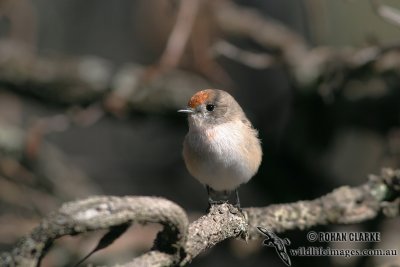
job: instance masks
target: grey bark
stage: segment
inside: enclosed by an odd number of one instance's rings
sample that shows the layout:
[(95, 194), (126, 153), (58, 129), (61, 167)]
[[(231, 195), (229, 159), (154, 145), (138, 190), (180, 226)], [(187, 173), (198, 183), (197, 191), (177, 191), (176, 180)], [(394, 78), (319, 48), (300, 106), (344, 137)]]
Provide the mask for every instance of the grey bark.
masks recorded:
[(83, 200), (66, 203), (56, 212), (50, 215), (35, 229), (18, 243), (12, 251), (3, 253), (0, 258), (0, 266), (37, 266), (53, 240), (65, 235), (74, 235), (100, 229), (106, 229), (119, 225), (129, 223), (141, 223), (156, 222), (161, 224), (165, 227), (158, 235), (152, 250), (126, 264), (116, 266), (184, 266), (205, 250), (228, 238), (239, 237), (246, 240), (262, 237), (255, 227), (260, 226), (279, 233), (293, 229), (303, 230), (318, 225), (359, 223), (373, 218), (382, 212), (389, 217), (398, 216), (399, 212), (400, 178), (400, 170), (384, 169), (379, 176), (371, 176), (366, 183), (357, 187), (343, 186), (322, 197), (313, 200), (255, 208), (246, 208), (240, 210), (228, 203), (212, 206), (209, 212), (189, 225), (186, 213), (177, 204), (161, 198), (151, 197), (121, 197), (99, 196), (93, 197)]

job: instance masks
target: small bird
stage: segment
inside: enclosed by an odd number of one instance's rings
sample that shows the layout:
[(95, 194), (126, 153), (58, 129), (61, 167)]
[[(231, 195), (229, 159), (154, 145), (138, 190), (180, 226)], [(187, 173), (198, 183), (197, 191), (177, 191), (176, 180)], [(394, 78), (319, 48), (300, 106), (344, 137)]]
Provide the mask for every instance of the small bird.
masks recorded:
[[(189, 130), (184, 140), (183, 147), (183, 157), (187, 168), (191, 175), (206, 186), (210, 206), (217, 203), (226, 202), (233, 191), (236, 193), (236, 206), (240, 208), (240, 202), (237, 188), (242, 184), (247, 183), (257, 172), (261, 162), (262, 156), (262, 151), (258, 135), (258, 131), (254, 128), (237, 102), (230, 94), (225, 91), (216, 89), (207, 89), (198, 92), (191, 97), (186, 108), (177, 111), (188, 114)], [(216, 200), (215, 197), (222, 197), (223, 200)]]

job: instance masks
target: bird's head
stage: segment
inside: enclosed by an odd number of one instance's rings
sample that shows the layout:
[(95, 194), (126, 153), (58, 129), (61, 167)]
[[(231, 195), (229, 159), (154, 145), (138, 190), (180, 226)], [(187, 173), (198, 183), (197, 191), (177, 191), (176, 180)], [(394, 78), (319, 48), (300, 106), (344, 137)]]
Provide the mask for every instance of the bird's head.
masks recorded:
[(237, 119), (241, 120), (245, 118), (243, 111), (234, 98), (228, 93), (222, 90), (214, 89), (207, 89), (198, 92), (191, 97), (186, 108), (184, 109), (178, 110), (178, 112), (187, 113), (189, 118), (189, 125), (197, 126), (210, 127), (224, 123), (233, 121)]

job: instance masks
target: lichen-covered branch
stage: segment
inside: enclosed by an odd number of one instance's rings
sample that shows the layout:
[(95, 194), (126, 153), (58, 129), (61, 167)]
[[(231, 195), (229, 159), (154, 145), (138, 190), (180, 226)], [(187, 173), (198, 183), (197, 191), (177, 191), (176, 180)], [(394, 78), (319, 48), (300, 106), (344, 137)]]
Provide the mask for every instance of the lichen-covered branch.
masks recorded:
[(229, 204), (224, 204), (222, 205), (218, 205), (211, 207), (210, 212), (206, 215), (198, 219), (189, 226), (188, 237), (185, 247), (186, 256), (183, 260), (181, 265), (184, 265), (203, 251), (230, 237), (236, 237), (240, 235), (246, 235), (248, 228), (248, 223), (243, 213), (236, 208)]
[(164, 230), (158, 234), (153, 249), (130, 262), (120, 266), (162, 266), (185, 265), (203, 251), (230, 237), (255, 238), (262, 237), (255, 227), (260, 226), (269, 229), (274, 232), (282, 232), (293, 229), (303, 230), (318, 225), (359, 223), (373, 218), (382, 212), (387, 216), (398, 216), (400, 199), (400, 170), (384, 169), (379, 176), (371, 176), (367, 183), (357, 187), (341, 187), (326, 195), (311, 201), (302, 201), (286, 204), (272, 205), (260, 208), (246, 208), (241, 211), (229, 204), (213, 205), (208, 213), (189, 225), (184, 211), (177, 205), (167, 200), (149, 197), (94, 197), (84, 200), (68, 203), (62, 206), (59, 211), (51, 215), (40, 224), (33, 232), (18, 243), (12, 252), (2, 254), (0, 258), (0, 264), (6, 266), (36, 266), (53, 240), (64, 235), (74, 235), (89, 231), (108, 228), (128, 223), (135, 223), (158, 222), (164, 226)]
[[(383, 207), (383, 202), (393, 193), (396, 183), (400, 182), (400, 171), (395, 172), (387, 169), (382, 172), (380, 177), (371, 178), (369, 182), (357, 187), (343, 186), (326, 195), (311, 201), (300, 201), (295, 203), (274, 205), (269, 206), (265, 208), (250, 208), (246, 209), (249, 220), (250, 237), (258, 237), (259, 233), (256, 228), (258, 226), (271, 229), (275, 232), (282, 232), (287, 230), (296, 229), (303, 230), (317, 225), (338, 224), (349, 224), (362, 222), (376, 217)], [(398, 188), (396, 189), (397, 193), (397, 197), (399, 194)]]
[(39, 226), (29, 235), (21, 240), (11, 253), (3, 254), (0, 261), (0, 266), (38, 266), (42, 257), (54, 239), (58, 238), (65, 235), (75, 235), (81, 233), (102, 229), (106, 229), (111, 227), (128, 223), (161, 223), (164, 227), (163, 232), (159, 234), (170, 241), (171, 248), (164, 243), (162, 247), (157, 247), (160, 251), (165, 250), (169, 252), (178, 249), (182, 246), (186, 238), (186, 233), (188, 224), (188, 220), (184, 211), (174, 203), (164, 199), (153, 197), (120, 197), (100, 196), (65, 204), (61, 207), (59, 211), (52, 214), (47, 218), (43, 220)]
[[(261, 208), (243, 208), (243, 215), (230, 205), (215, 206), (209, 213), (193, 223), (189, 226), (188, 239), (186, 246), (187, 255), (183, 263), (190, 260), (206, 249), (227, 238), (240, 235), (245, 238), (253, 239), (262, 237), (258, 231), (257, 226), (263, 227), (275, 232), (283, 232), (288, 230), (297, 229), (303, 230), (317, 225), (358, 223), (374, 218), (382, 211), (391, 216), (398, 215), (399, 205), (398, 201), (386, 202), (389, 198), (400, 197), (400, 170), (384, 169), (380, 176), (372, 176), (368, 182), (358, 187), (341, 187), (326, 195), (311, 201), (302, 201), (286, 204), (272, 205)], [(393, 212), (397, 207), (397, 213)]]

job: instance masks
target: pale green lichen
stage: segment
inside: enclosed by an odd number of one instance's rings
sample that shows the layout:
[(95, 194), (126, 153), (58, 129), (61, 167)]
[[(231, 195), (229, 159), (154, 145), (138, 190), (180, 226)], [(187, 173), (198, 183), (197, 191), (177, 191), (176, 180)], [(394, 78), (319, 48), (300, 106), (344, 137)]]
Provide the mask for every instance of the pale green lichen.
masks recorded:
[(385, 200), (388, 196), (389, 194), (389, 190), (388, 186), (382, 183), (379, 183), (377, 184), (371, 188), (371, 194), (377, 201), (381, 201)]

